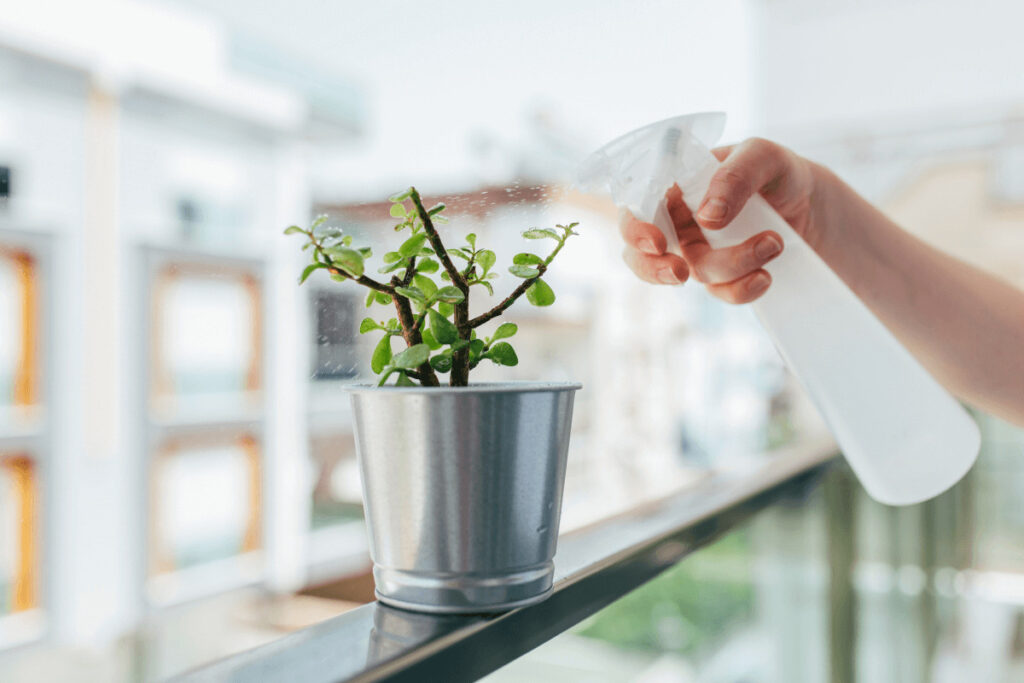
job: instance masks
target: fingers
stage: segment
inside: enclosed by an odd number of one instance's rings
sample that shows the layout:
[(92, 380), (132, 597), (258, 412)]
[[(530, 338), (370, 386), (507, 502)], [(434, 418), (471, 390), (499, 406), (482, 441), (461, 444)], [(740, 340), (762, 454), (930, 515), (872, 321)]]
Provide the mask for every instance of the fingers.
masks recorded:
[(640, 279), (653, 284), (663, 284), (676, 285), (685, 282), (689, 275), (689, 269), (683, 259), (673, 254), (651, 255), (630, 246), (626, 246), (622, 257), (630, 268)]
[(782, 238), (776, 233), (767, 230), (737, 245), (725, 248), (713, 249), (706, 244), (693, 244), (684, 249), (683, 254), (690, 266), (694, 277), (699, 281), (709, 285), (716, 285), (734, 282), (760, 269), (780, 254), (783, 248)]
[(753, 138), (742, 143), (729, 151), (723, 149), (715, 150), (716, 156), (724, 155), (724, 160), (710, 182), (709, 188), (697, 212), (696, 219), (705, 228), (716, 229), (724, 227), (732, 220), (753, 194), (759, 192), (782, 175), (790, 162), (786, 150), (780, 146), (763, 139)]
[(654, 255), (660, 255), (665, 252), (667, 245), (665, 237), (655, 225), (638, 220), (627, 210), (623, 209), (620, 215), (619, 226), (623, 238), (628, 245), (644, 253)]
[(738, 280), (727, 284), (721, 284), (707, 285), (708, 291), (716, 297), (728, 303), (735, 304), (744, 304), (755, 300), (765, 293), (771, 283), (771, 277), (765, 270), (758, 270)]

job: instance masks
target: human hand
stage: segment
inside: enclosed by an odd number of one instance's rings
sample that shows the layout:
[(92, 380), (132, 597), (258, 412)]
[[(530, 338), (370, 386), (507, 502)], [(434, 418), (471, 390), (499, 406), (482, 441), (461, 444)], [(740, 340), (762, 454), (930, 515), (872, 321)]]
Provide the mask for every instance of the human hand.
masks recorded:
[(819, 232), (814, 190), (818, 167), (784, 147), (766, 140), (754, 138), (735, 146), (719, 148), (712, 152), (723, 163), (713, 177), (695, 216), (689, 210), (677, 185), (666, 193), (667, 206), (681, 246), (682, 257), (666, 252), (666, 239), (654, 224), (641, 221), (625, 210), (620, 221), (620, 229), (627, 244), (623, 259), (642, 280), (657, 284), (681, 284), (691, 275), (715, 296), (729, 303), (747, 303), (763, 295), (771, 283), (771, 275), (762, 267), (779, 255), (784, 247), (781, 237), (773, 231), (765, 231), (735, 246), (712, 250), (700, 229), (721, 230), (735, 217), (754, 193), (759, 192), (778, 213), (807, 241), (813, 243)]

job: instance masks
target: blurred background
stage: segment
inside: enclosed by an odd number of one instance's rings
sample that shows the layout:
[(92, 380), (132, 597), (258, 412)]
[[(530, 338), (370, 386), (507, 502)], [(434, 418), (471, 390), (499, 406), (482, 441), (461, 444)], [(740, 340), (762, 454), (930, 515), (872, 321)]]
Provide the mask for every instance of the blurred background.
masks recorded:
[[(525, 228), (579, 220), (581, 230), (549, 277), (559, 298), (551, 308), (517, 307), (519, 367), (476, 376), (580, 381), (563, 515), (565, 530), (693, 486), (712, 469), (742, 467), (776, 447), (818, 438), (823, 428), (748, 311), (714, 302), (698, 287), (654, 288), (635, 281), (621, 262), (614, 206), (572, 188), (573, 166), (592, 148), (643, 123), (694, 110), (728, 111), (727, 142), (760, 134), (828, 165), (923, 238), (1024, 286), (1024, 6), (1012, 0), (679, 0), (656, 2), (330, 2), (326, 0), (107, 0), (2, 2), (0, 6), (0, 681), (149, 682), (270, 640), (373, 599), (345, 384), (366, 377), (367, 342), (358, 338), (363, 292), (326, 280), (295, 286), (304, 256), (280, 231), (322, 213), (375, 246), (393, 241), (385, 197), (410, 185), (449, 205), (449, 234), (475, 233), (504, 260)], [(859, 682), (1010, 681), (1024, 675), (1024, 432), (979, 413), (986, 439), (979, 465), (955, 490), (923, 505), (895, 510), (873, 503), (841, 469), (818, 492), (772, 510), (581, 625), (493, 675), (495, 681), (592, 681), (813, 682), (827, 680), (831, 662), (852, 661)], [(829, 644), (828, 603), (846, 599), (856, 619), (841, 648)], [(836, 595), (835, 554), (848, 552), (850, 594)]]

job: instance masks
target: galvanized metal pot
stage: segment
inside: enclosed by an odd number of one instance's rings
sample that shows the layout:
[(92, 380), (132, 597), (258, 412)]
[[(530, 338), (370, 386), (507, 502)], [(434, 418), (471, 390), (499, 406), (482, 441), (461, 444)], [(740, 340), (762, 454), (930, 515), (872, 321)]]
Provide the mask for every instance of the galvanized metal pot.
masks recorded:
[(507, 383), (448, 387), (350, 387), (355, 420), (355, 433), (378, 600), (399, 608), (438, 613), (474, 613), (502, 611), (542, 600), (550, 593), (574, 397), (579, 384), (549, 383)]

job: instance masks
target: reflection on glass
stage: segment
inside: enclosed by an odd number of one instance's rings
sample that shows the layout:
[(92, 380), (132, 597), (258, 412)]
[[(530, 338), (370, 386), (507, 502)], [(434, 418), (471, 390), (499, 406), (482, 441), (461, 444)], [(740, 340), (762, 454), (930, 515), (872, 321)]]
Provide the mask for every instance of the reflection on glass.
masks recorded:
[(360, 482), (353, 436), (349, 431), (315, 436), (311, 441), (311, 457), (314, 470), (312, 497), (312, 529), (320, 528), (363, 518)]
[(259, 292), (254, 278), (171, 266), (162, 276), (155, 291), (155, 389), (158, 396), (177, 396), (229, 394), (255, 390), (259, 387), (259, 343), (260, 335)]
[(259, 548), (260, 542), (261, 490), (260, 458), (256, 443), (252, 438), (246, 437), (233, 443), (172, 446), (158, 456), (154, 473), (154, 569), (158, 572), (175, 570), (229, 557)]
[(313, 378), (318, 380), (331, 379), (348, 379), (356, 376), (362, 358), (359, 352), (358, 328), (361, 303), (350, 294), (326, 291), (317, 291), (314, 297), (314, 311), (316, 331)]
[(32, 462), (25, 456), (0, 456), (0, 616), (34, 607), (36, 602), (35, 591), (36, 574), (35, 557), (35, 513), (34, 484)]

